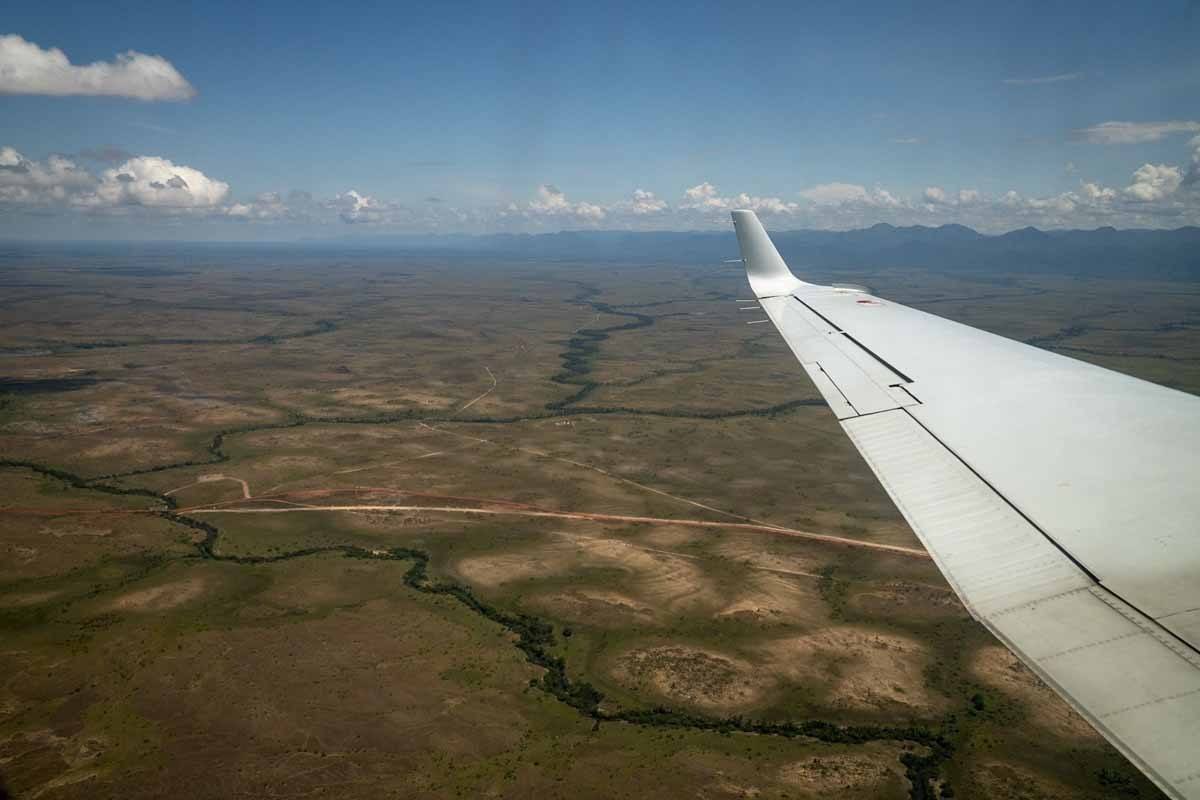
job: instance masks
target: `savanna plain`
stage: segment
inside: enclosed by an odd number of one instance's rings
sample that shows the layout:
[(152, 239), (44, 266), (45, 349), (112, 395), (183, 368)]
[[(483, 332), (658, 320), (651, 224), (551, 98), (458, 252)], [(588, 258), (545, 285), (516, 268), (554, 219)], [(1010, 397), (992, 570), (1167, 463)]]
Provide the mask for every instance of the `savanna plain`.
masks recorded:
[[(1154, 798), (1160, 793), (966, 613), (770, 325), (736, 301), (748, 292), (739, 264), (574, 263), (345, 249), (150, 246), (5, 250), (0, 256), (0, 798), (269, 797)], [(852, 280), (896, 301), (1187, 391), (1200, 391), (1200, 287), (1193, 284), (886, 269), (806, 275), (815, 280)]]

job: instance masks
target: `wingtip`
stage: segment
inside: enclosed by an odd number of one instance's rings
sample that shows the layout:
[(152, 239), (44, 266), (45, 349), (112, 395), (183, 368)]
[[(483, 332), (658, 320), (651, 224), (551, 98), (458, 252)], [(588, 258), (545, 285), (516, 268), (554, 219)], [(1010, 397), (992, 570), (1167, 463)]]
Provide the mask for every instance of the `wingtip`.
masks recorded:
[(731, 210), (731, 216), (750, 284), (758, 298), (789, 293), (802, 284), (791, 272), (778, 252), (754, 211), (745, 209)]

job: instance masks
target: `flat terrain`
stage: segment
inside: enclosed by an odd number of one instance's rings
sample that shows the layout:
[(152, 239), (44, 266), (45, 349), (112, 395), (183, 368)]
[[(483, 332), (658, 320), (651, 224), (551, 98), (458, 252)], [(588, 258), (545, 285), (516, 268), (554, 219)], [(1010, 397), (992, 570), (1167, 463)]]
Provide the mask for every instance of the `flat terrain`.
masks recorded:
[[(324, 249), (149, 248), (0, 255), (0, 798), (155, 797), (185, 789), (193, 797), (826, 797), (1154, 798), (1158, 791), (966, 614), (769, 324), (734, 301), (747, 291), (738, 265), (503, 263), (494, 260)], [(1190, 284), (894, 271), (811, 277), (856, 281), (898, 301), (1187, 391), (1200, 391), (1200, 287)]]

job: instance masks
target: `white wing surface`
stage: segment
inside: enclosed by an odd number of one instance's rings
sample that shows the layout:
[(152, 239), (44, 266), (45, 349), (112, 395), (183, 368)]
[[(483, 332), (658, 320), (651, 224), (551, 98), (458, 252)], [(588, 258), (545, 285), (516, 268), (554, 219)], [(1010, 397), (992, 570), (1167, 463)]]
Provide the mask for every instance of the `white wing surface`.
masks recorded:
[(1200, 398), (1064, 357), (850, 289), (806, 284), (792, 275), (752, 211), (733, 211), (733, 221), (752, 288), (761, 304), (866, 460), (971, 613), (1066, 699), (1171, 797), (1200, 799)]

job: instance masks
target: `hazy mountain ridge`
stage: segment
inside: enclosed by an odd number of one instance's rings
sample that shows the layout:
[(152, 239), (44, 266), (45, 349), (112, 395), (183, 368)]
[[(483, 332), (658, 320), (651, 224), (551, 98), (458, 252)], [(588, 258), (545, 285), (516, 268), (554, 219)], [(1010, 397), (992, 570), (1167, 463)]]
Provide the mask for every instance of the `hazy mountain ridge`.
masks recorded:
[[(1041, 230), (1029, 227), (998, 235), (986, 235), (961, 225), (896, 227), (882, 222), (869, 228), (846, 231), (795, 230), (771, 233), (781, 252), (794, 268), (916, 267), (953, 270), (992, 270), (1113, 276), (1134, 274), (1144, 277), (1200, 280), (1200, 227), (1191, 226), (1168, 230), (1098, 228), (1093, 230)], [(556, 233), (431, 236), (372, 240), (376, 244), (388, 243), (408, 248), (487, 252), (524, 257), (578, 260), (717, 262), (739, 256), (733, 230), (704, 232), (565, 231)]]
[[(826, 272), (909, 268), (953, 272), (1056, 274), (1200, 281), (1200, 227), (1190, 226), (1169, 230), (1145, 229), (1042, 230), (1028, 227), (997, 235), (983, 234), (962, 225), (896, 227), (882, 222), (868, 228), (845, 231), (801, 230), (772, 232), (773, 240), (796, 273), (820, 281)], [(385, 258), (389, 251), (412, 255), (431, 254), (472, 260), (505, 259), (556, 262), (668, 263), (716, 266), (740, 256), (732, 228), (718, 231), (668, 232), (581, 230), (539, 234), (387, 234), (288, 242), (36, 242), (0, 241), (0, 270), (19, 263), (59, 257), (95, 268), (101, 262), (108, 268), (124, 265), (132, 257), (153, 265), (163, 258), (171, 260), (171, 269), (229, 258), (255, 259), (267, 264), (289, 263), (298, 265), (327, 261), (330, 256)]]

